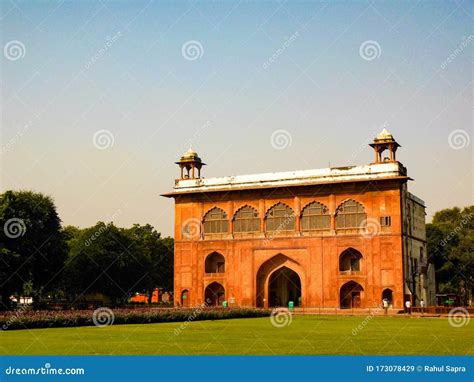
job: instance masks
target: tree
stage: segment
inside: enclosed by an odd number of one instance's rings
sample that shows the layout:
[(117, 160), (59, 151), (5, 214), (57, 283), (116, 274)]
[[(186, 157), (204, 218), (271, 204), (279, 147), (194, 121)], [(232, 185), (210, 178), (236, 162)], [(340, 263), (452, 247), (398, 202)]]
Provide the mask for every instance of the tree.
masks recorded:
[(143, 226), (136, 224), (128, 230), (134, 238), (140, 242), (151, 261), (151, 265), (147, 279), (147, 290), (149, 298), (149, 304), (151, 301), (153, 290), (158, 287), (168, 291), (173, 289), (173, 251), (174, 241), (171, 237), (161, 238), (161, 234), (156, 231), (151, 225), (147, 224)]
[(470, 206), (462, 210), (457, 207), (440, 211), (435, 214), (432, 223), (427, 225), (428, 253), (435, 266), (438, 286), (438, 290), (443, 293), (450, 292), (456, 293), (462, 297), (463, 304), (467, 305), (472, 297), (474, 286), (474, 206)]
[(35, 301), (41, 300), (43, 294), (54, 290), (59, 280), (59, 275), (67, 255), (67, 247), (61, 231), (61, 222), (52, 199), (44, 194), (27, 191), (8, 191), (0, 195), (0, 254), (1, 258), (0, 273), (0, 292), (2, 296), (3, 308), (10, 308), (10, 301), (9, 297), (13, 294), (21, 294), (27, 284), (31, 287)]
[(70, 240), (70, 251), (65, 274), (66, 288), (75, 300), (79, 299), (88, 294), (95, 293), (100, 293), (109, 297), (114, 305), (126, 302), (133, 291), (147, 287), (152, 262), (144, 244), (135, 238), (129, 230), (116, 227), (111, 223), (107, 224), (100, 222), (93, 227), (83, 230), (75, 237)]

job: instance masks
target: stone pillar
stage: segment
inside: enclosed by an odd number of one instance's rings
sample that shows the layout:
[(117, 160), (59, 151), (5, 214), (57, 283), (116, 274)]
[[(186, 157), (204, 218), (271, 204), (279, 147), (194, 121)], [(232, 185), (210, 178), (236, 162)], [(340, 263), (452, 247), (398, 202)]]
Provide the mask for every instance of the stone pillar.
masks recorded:
[(295, 229), (298, 235), (301, 235), (301, 216), (300, 218), (301, 212), (301, 202), (299, 197), (297, 196), (294, 197), (294, 202), (295, 222)]
[(233, 220), (234, 210), (234, 203), (233, 201), (229, 201), (228, 204), (228, 215), (229, 233), (231, 238), (233, 238), (234, 232), (234, 224)]
[(263, 236), (265, 232), (265, 203), (263, 199), (259, 199), (259, 212), (258, 210), (260, 221), (260, 232)]
[(329, 206), (328, 206), (330, 213), (330, 221), (331, 233), (333, 236), (336, 232), (336, 209), (337, 207), (336, 202), (336, 198), (334, 194), (329, 195)]

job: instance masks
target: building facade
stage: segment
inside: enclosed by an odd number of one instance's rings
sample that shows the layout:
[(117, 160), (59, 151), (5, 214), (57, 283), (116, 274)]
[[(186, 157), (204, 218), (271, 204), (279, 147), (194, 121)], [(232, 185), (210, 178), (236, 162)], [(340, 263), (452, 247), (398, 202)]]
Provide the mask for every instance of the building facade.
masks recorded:
[[(375, 161), (370, 165), (214, 178), (201, 178), (201, 168), (205, 165), (191, 148), (177, 163), (181, 171), (173, 191), (163, 195), (175, 199), (174, 297), (176, 306), (192, 306), (204, 303), (211, 305), (248, 306), (260, 307), (287, 306), (290, 301), (296, 306), (342, 309), (376, 307), (386, 297), (394, 308), (402, 308), (408, 298), (416, 306), (421, 298), (428, 304), (434, 304), (434, 270), (426, 259), (425, 208), (423, 201), (408, 192), (407, 184), (410, 179), (405, 168), (396, 158), (398, 144), (390, 133), (384, 129), (371, 144), (375, 152)], [(382, 157), (387, 150), (389, 157)]]

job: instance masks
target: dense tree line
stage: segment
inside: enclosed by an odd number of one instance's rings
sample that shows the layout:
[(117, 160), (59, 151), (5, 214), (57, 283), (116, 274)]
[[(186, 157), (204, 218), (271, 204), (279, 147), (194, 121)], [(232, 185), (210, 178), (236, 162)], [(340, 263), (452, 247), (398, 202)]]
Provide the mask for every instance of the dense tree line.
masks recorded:
[(134, 225), (130, 228), (120, 228), (111, 223), (98, 222), (94, 227), (82, 229), (72, 226), (62, 227), (55, 205), (50, 197), (37, 193), (26, 191), (8, 191), (0, 195), (0, 268), (0, 279), (1, 309), (11, 308), (10, 296), (28, 295), (34, 298), (35, 303), (56, 298), (68, 301), (71, 305), (88, 295), (98, 293), (107, 296), (114, 305), (125, 303), (134, 292), (148, 292), (151, 296), (151, 291), (157, 287), (171, 291), (173, 287), (173, 239), (168, 237), (163, 238), (151, 225)]
[(434, 263), (436, 274), (437, 288), (439, 293), (456, 293), (461, 299), (462, 305), (468, 305), (472, 300), (474, 285), (474, 205), (463, 209), (457, 208), (445, 209), (440, 211), (435, 214), (431, 223), (427, 225), (428, 253), (430, 257), (430, 261)]

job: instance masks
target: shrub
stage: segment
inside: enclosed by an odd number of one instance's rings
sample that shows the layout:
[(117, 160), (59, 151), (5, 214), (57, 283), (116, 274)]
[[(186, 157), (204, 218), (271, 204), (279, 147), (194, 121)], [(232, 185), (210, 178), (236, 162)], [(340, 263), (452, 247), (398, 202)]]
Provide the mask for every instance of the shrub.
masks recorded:
[[(250, 308), (207, 308), (197, 307), (195, 308), (138, 308), (128, 309), (124, 308), (112, 310), (114, 317), (113, 324), (139, 324), (169, 322), (175, 322), (228, 319), (235, 318), (266, 317), (270, 315), (270, 310)], [(94, 310), (43, 311), (3, 312), (0, 313), (0, 327), (4, 330), (11, 330), (41, 328), (59, 327), (94, 326), (93, 320)]]

